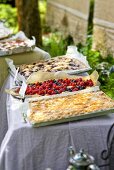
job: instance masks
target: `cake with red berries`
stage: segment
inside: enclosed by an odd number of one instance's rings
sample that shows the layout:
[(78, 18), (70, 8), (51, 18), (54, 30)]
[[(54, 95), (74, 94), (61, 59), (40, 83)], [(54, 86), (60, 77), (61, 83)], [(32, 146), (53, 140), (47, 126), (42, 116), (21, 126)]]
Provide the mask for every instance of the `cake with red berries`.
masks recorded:
[(92, 118), (95, 114), (96, 116), (95, 112), (105, 111), (114, 108), (114, 101), (108, 97), (101, 91), (99, 91), (95, 92), (81, 93), (78, 94), (61, 97), (44, 100), (32, 101), (30, 103), (30, 110), (28, 116), (29, 121), (33, 124), (35, 124), (37, 125), (41, 123), (45, 123), (48, 122), (48, 124), (51, 122), (59, 120), (67, 121), (70, 118), (76, 118), (76, 117), (85, 115), (90, 114), (88, 115), (92, 114)]
[(45, 95), (62, 94), (60, 93), (67, 92), (73, 92), (85, 89), (93, 86), (94, 84), (92, 80), (91, 79), (87, 80), (83, 80), (82, 78), (75, 79), (71, 79), (65, 78), (67, 79), (50, 80), (45, 81), (41, 83), (37, 82), (38, 83), (28, 85), (26, 91), (26, 95), (32, 95), (36, 94), (44, 96)]
[(58, 57), (52, 58), (48, 60), (38, 62), (28, 65), (25, 64), (20, 66), (19, 72), (23, 75), (26, 77), (24, 78), (28, 78), (32, 73), (37, 72), (40, 70), (44, 71), (45, 72), (52, 72), (65, 71), (69, 73), (72, 73), (72, 71), (80, 71), (81, 73), (82, 69), (84, 71), (87, 69), (91, 69), (89, 68), (82, 62), (74, 58), (71, 58), (67, 56), (60, 56)]
[[(91, 89), (93, 86), (93, 91), (95, 86), (95, 85), (93, 81), (90, 79), (77, 78), (73, 79), (67, 78), (66, 79), (48, 80), (43, 82), (39, 82), (31, 84), (28, 84), (27, 87), (25, 94), (26, 97), (37, 97), (44, 96), (57, 95), (65, 93), (70, 93), (72, 92), (73, 94), (84, 90), (87, 89)], [(9, 90), (5, 90), (14, 96), (19, 96), (20, 87), (19, 87)]]

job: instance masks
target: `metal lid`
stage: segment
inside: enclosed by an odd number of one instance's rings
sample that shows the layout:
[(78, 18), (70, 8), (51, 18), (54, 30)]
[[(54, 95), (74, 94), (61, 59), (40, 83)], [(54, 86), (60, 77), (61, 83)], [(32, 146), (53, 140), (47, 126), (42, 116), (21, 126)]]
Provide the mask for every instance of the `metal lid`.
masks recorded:
[(82, 148), (79, 152), (80, 153), (78, 153), (74, 155), (73, 149), (71, 147), (70, 150), (70, 155), (71, 155), (70, 159), (70, 163), (76, 167), (83, 166), (87, 166), (94, 163), (94, 158), (90, 155), (86, 154)]

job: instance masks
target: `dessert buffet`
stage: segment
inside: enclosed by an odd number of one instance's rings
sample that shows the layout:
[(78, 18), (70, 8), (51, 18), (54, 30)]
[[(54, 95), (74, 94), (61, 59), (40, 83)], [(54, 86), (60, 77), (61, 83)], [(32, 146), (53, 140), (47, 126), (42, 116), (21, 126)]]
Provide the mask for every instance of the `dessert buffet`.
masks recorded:
[[(74, 74), (80, 72), (85, 71), (91, 68), (82, 60), (78, 60), (76, 56), (74, 57), (67, 55), (63, 56), (59, 56), (46, 60), (38, 61), (35, 63), (27, 65), (28, 64), (24, 64), (17, 67), (18, 68), (16, 72), (18, 78), (19, 75), (24, 77), (24, 83), (11, 89), (6, 89), (6, 92), (10, 94), (14, 97), (18, 99), (22, 99), (22, 101), (26, 100), (28, 103), (28, 108), (24, 114), (30, 124), (36, 127), (43, 126), (77, 120), (89, 118), (99, 116), (110, 113), (114, 110), (114, 101), (108, 97), (101, 91), (99, 89), (98, 78), (99, 76), (96, 70), (91, 75), (85, 74), (87, 76)], [(14, 68), (15, 66), (13, 64), (13, 70)], [(20, 92), (24, 92), (23, 94)], [(11, 64), (10, 67), (11, 69)]]
[[(114, 100), (108, 97), (104, 92), (100, 90), (100, 84), (98, 80), (99, 76), (97, 71), (89, 72), (92, 68), (90, 66), (85, 56), (79, 52), (76, 46), (69, 46), (65, 54), (62, 56), (51, 57), (48, 53), (35, 46), (35, 41), (34, 36), (32, 40), (28, 39), (23, 32), (18, 32), (15, 36), (6, 28), (0, 25), (0, 52), (1, 68), (0, 72), (4, 73), (6, 71), (10, 74), (7, 78), (0, 92), (0, 118), (1, 122), (0, 135), (0, 170), (6, 170), (8, 167), (8, 170), (18, 169), (37, 169), (41, 170), (48, 169), (66, 169), (68, 164), (68, 157), (67, 148), (71, 145), (75, 146), (76, 151), (80, 148), (84, 148), (84, 149), (92, 152), (97, 161), (98, 165), (102, 165), (108, 162), (105, 158), (105, 156), (103, 161), (100, 155), (111, 155), (106, 152), (106, 145), (110, 153), (111, 148), (108, 143), (107, 146), (105, 142), (108, 130), (114, 120)], [(80, 163), (80, 168), (86, 167), (88, 168), (95, 169), (96, 165), (94, 163), (93, 158), (84, 162), (83, 160), (87, 155), (81, 150), (78, 157), (82, 159), (82, 166)], [(80, 159), (77, 159), (77, 165), (73, 159), (76, 157), (73, 150), (70, 150), (71, 158), (75, 164), (76, 168), (79, 168)], [(7, 74), (0, 74), (5, 80)], [(110, 129), (107, 140), (109, 144), (108, 138), (110, 138)], [(90, 166), (89, 166), (91, 162), (92, 168)], [(9, 58), (6, 56), (10, 55)]]

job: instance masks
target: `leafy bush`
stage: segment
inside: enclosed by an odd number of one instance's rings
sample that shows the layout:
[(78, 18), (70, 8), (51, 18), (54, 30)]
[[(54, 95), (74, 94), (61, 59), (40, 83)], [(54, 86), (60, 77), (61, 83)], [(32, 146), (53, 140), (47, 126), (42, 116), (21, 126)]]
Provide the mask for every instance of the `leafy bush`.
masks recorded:
[(66, 50), (66, 46), (67, 46), (65, 41), (62, 36), (63, 35), (59, 32), (54, 32), (56, 33), (51, 33), (43, 36), (43, 49), (49, 52), (52, 57), (58, 56), (60, 55), (64, 55)]
[(7, 3), (13, 1), (11, 0), (0, 0), (0, 3)]
[(12, 29), (14, 33), (17, 32), (18, 28), (17, 21), (17, 13), (16, 8), (13, 8), (9, 5), (4, 4), (0, 4), (0, 21), (1, 19), (4, 23), (5, 21), (6, 26), (7, 26)]
[(114, 72), (113, 74), (114, 70), (113, 68), (112, 72), (110, 72), (110, 68), (111, 68), (114, 62), (114, 60), (113, 56), (109, 54), (105, 59), (103, 58), (102, 57), (99, 51), (95, 51), (91, 50), (92, 42), (92, 37), (89, 37), (87, 40), (87, 42), (85, 46), (83, 46), (80, 44), (78, 44), (78, 48), (80, 52), (82, 52), (86, 57), (87, 55), (87, 59), (89, 63), (92, 68), (92, 71), (96, 69), (98, 71), (99, 75), (99, 80), (101, 84), (100, 89), (102, 90), (108, 95), (112, 98), (114, 99)]
[[(17, 13), (17, 9), (8, 4), (9, 3), (13, 2), (11, 1), (13, 0), (0, 0), (0, 20), (6, 23), (5, 24), (5, 25), (13, 30), (13, 31), (15, 34), (18, 30)], [(41, 20), (41, 23), (43, 27), (45, 26), (45, 22), (46, 10), (46, 0), (40, 0), (39, 3), (39, 8)]]

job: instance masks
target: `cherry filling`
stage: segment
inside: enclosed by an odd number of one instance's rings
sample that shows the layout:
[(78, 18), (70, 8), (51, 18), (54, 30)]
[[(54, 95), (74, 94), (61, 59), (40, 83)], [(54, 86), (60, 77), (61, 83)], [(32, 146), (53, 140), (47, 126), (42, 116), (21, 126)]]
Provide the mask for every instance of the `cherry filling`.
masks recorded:
[[(33, 83), (35, 84), (30, 84), (27, 86), (26, 95), (32, 95), (36, 94), (44, 96), (42, 95), (48, 95), (59, 94), (63, 92), (72, 92), (82, 90), (87, 88), (88, 87), (92, 87), (94, 84), (92, 80), (91, 79), (87, 80), (83, 80), (82, 78), (75, 79), (71, 79), (66, 78), (66, 79), (50, 80), (45, 81), (41, 83), (42, 82)], [(19, 91), (19, 87), (16, 91), (18, 93)]]

